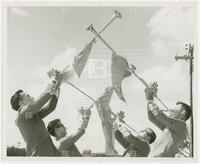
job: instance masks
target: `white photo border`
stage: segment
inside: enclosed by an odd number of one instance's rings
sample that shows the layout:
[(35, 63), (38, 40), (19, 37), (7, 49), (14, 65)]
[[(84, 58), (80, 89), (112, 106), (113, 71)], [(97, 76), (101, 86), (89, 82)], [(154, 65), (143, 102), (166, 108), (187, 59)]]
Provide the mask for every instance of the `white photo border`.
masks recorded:
[[(199, 106), (199, 89), (198, 84), (199, 80), (199, 67), (200, 60), (198, 55), (199, 49), (195, 53), (195, 58), (194, 62), (196, 71), (194, 71), (194, 76), (198, 77), (198, 79), (194, 79), (194, 87), (198, 89), (193, 89), (193, 99), (194, 103), (193, 108), (196, 109), (193, 114), (194, 118), (194, 157), (192, 158), (133, 158), (127, 158), (115, 157), (117, 158), (109, 157), (85, 157), (81, 158), (71, 157), (69, 158), (61, 157), (8, 157), (6, 154), (6, 126), (2, 126), (6, 124), (7, 116), (6, 112), (7, 106), (6, 102), (8, 102), (7, 91), (7, 50), (7, 11), (8, 7), (28, 7), (32, 6), (37, 7), (56, 7), (60, 6), (64, 7), (75, 6), (86, 6), (94, 6), (99, 7), (114, 6), (118, 7), (133, 6), (138, 6), (142, 5), (156, 6), (151, 2), (154, 0), (138, 1), (125, 1), (127, 2), (119, 1), (61, 1), (33, 1), (35, 2), (27, 1), (23, 1), (20, 0), (16, 1), (7, 1), (2, 2), (2, 9), (1, 7), (2, 13), (2, 49), (1, 66), (2, 70), (1, 81), (2, 82), (1, 87), (1, 94), (2, 100), (1, 108), (2, 106), (1, 115), (1, 143), (2, 141), (1, 151), (2, 161), (15, 161), (19, 162), (24, 161), (79, 161), (86, 161), (90, 160), (96, 162), (105, 161), (109, 162), (112, 161), (125, 162), (123, 161), (148, 162), (161, 162), (165, 161), (172, 162), (197, 162), (198, 158), (198, 142), (199, 132), (198, 128), (199, 118), (199, 113), (197, 110)], [(199, 26), (199, 18), (198, 21), (198, 29), (200, 29)], [(164, 3), (160, 1), (154, 1), (156, 2)], [(199, 8), (198, 10), (198, 18), (199, 16)], [(199, 30), (198, 32), (198, 39), (199, 37)], [(199, 38), (198, 43), (197, 48), (199, 45)], [(164, 1), (167, 2), (173, 2), (171, 1)], [(189, 1), (183, 1), (188, 3)], [(197, 2), (196, 0), (191, 2)], [(149, 2), (149, 4), (146, 3)]]

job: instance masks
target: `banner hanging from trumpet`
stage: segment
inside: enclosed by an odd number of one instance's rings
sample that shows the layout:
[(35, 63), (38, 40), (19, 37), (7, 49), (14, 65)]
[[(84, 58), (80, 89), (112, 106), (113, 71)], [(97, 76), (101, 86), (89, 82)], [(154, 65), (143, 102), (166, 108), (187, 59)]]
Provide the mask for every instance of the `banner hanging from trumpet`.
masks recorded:
[(131, 75), (131, 73), (132, 72), (128, 71), (129, 67), (127, 60), (121, 56), (117, 55), (113, 53), (112, 56), (111, 70), (112, 84), (113, 86), (115, 91), (121, 100), (126, 102), (125, 98), (124, 98), (121, 85), (123, 80), (127, 77)]
[(79, 77), (80, 77), (83, 70), (85, 66), (91, 51), (94, 41), (93, 39), (89, 44), (87, 44), (83, 50), (76, 56), (74, 60), (73, 67), (75, 71), (78, 76)]
[(109, 106), (110, 101), (114, 90), (113, 91), (113, 87), (109, 87), (105, 89), (105, 93), (99, 98), (95, 104), (100, 118), (101, 119), (102, 127), (105, 139), (105, 153), (108, 155), (116, 155), (117, 153), (117, 152), (114, 147), (114, 140), (113, 123), (111, 117), (111, 110)]

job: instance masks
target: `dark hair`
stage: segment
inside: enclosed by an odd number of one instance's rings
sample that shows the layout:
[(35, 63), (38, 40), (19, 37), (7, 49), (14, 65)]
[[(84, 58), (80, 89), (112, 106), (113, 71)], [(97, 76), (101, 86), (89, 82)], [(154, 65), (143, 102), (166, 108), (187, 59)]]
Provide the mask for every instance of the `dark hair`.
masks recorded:
[(185, 110), (186, 114), (185, 115), (185, 121), (188, 120), (192, 113), (192, 111), (191, 107), (187, 104), (183, 102), (179, 101), (175, 104), (177, 105), (181, 104)]
[(146, 128), (145, 130), (150, 138), (149, 144), (153, 143), (155, 141), (156, 137), (156, 135), (154, 131), (150, 128)]
[(60, 123), (60, 119), (55, 119), (51, 121), (48, 123), (47, 129), (49, 134), (55, 137), (56, 133), (55, 135), (55, 129), (58, 123), (59, 121)]
[(20, 107), (19, 102), (21, 99), (21, 95), (19, 94), (23, 92), (23, 90), (18, 90), (18, 92), (17, 90), (13, 96), (12, 95), (10, 102), (13, 110), (14, 109), (16, 111), (18, 111)]

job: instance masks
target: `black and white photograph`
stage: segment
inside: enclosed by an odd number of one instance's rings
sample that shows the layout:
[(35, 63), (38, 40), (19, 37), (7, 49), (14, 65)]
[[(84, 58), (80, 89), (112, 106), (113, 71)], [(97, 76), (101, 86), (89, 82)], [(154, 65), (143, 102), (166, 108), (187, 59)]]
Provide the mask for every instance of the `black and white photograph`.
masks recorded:
[(198, 1), (137, 1), (93, 1), (89, 2), (79, 1), (47, 2), (43, 3), (35, 2), (18, 1), (2, 3), (2, 73), (2, 96), (1, 125), (2, 151), (1, 155), (4, 160), (19, 157), (30, 160), (42, 157), (51, 157), (64, 160), (75, 159), (91, 159), (136, 160), (168, 159), (195, 160), (198, 155), (198, 98), (198, 15)]

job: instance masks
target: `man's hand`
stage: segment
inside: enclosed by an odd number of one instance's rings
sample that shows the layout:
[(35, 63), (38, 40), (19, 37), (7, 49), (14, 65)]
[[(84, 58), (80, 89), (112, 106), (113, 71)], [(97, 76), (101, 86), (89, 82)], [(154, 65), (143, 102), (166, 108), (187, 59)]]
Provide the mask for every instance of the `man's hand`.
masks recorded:
[(55, 71), (55, 78), (58, 82), (58, 86), (60, 86), (61, 82), (62, 84), (63, 77), (62, 73), (60, 71), (56, 70)]
[(82, 119), (89, 119), (91, 115), (91, 110), (89, 109), (84, 109), (81, 105), (81, 109), (79, 111), (80, 115), (81, 113)]
[(84, 109), (81, 105), (81, 107), (78, 111), (83, 117), (84, 114)]
[(114, 87), (112, 85), (111, 87), (107, 87), (105, 90), (105, 93), (112, 93), (114, 89)]
[(159, 108), (155, 103), (151, 105), (153, 105), (153, 108), (150, 109), (151, 111), (154, 115), (158, 115)]
[(85, 130), (87, 128), (89, 120), (91, 115), (91, 111), (89, 107), (89, 109), (84, 109), (81, 105), (81, 109), (79, 110), (79, 114), (80, 113), (82, 117), (82, 121), (80, 122), (82, 122), (81, 126), (82, 127), (80, 128)]
[(86, 109), (85, 112), (85, 119), (90, 119), (91, 114), (91, 110), (90, 109)]
[(119, 111), (121, 112), (117, 113), (118, 117), (118, 119), (120, 122), (124, 122), (124, 120), (123, 120), (125, 117), (125, 115), (123, 111)]
[(52, 82), (53, 83), (49, 84), (48, 85), (45, 92), (47, 92), (51, 94), (52, 95), (54, 95), (55, 94), (57, 90), (56, 83)]
[(122, 133), (124, 137), (127, 137), (132, 134), (131, 133), (125, 126), (119, 126), (119, 129), (121, 133)]
[(60, 92), (60, 87), (57, 87), (53, 95), (54, 95), (58, 98), (59, 98)]
[(136, 68), (133, 64), (130, 64), (130, 68), (128, 68), (132, 71), (130, 72), (134, 72), (136, 69)]
[(150, 84), (150, 86), (146, 88), (145, 89), (145, 93), (146, 99), (147, 101), (152, 100), (155, 98), (153, 97), (157, 94), (158, 88), (157, 90), (158, 85), (157, 82), (152, 82), (154, 83)]
[(114, 131), (117, 131), (119, 129), (119, 125), (117, 124), (115, 120), (114, 119), (113, 124), (112, 126)]
[(51, 70), (47, 72), (48, 75), (51, 80), (49, 86), (49, 93), (52, 95), (56, 95), (58, 97), (60, 90), (59, 88), (62, 82), (63, 77), (62, 74), (63, 73), (59, 73), (61, 72), (57, 70), (52, 68)]
[(61, 72), (57, 70), (52, 68), (51, 70), (47, 72), (47, 73), (50, 79), (51, 78), (52, 79), (52, 83), (54, 83), (54, 84), (59, 86), (61, 84), (63, 77)]
[(113, 127), (114, 131), (119, 130), (121, 126), (121, 123), (124, 123), (124, 120), (123, 120), (125, 116), (123, 111), (120, 111), (120, 112), (116, 114), (112, 113), (110, 114), (112, 114), (114, 118), (113, 119)]

